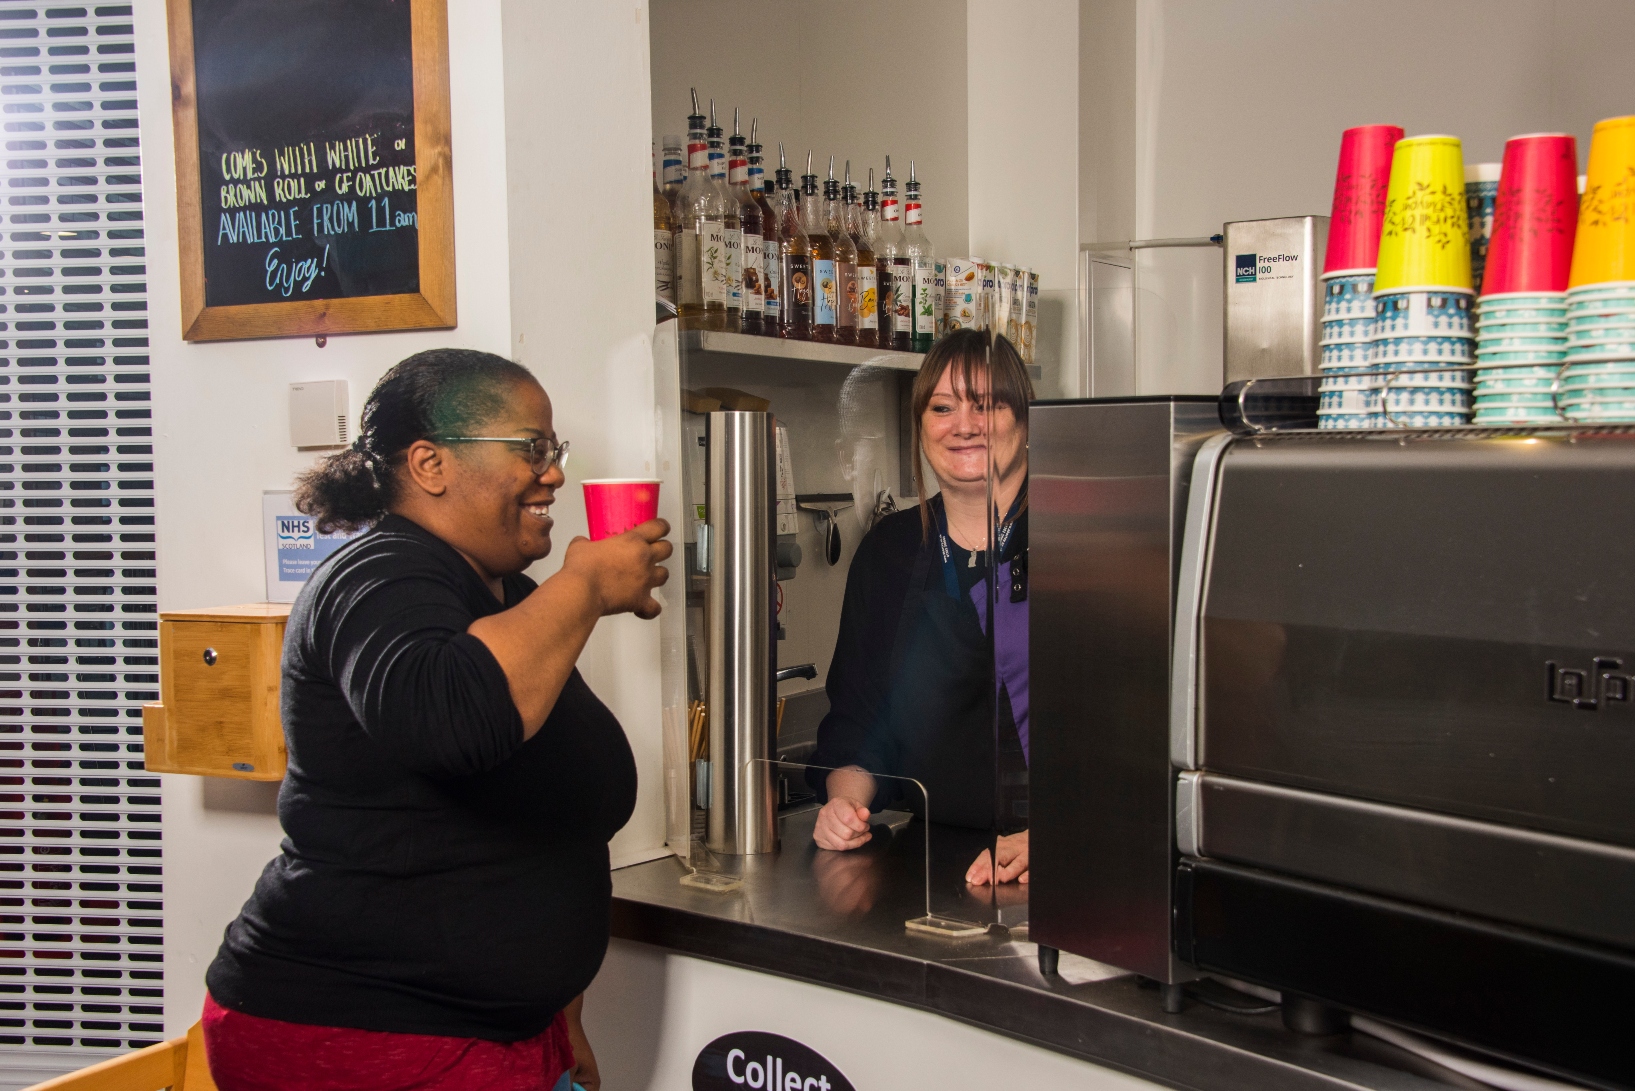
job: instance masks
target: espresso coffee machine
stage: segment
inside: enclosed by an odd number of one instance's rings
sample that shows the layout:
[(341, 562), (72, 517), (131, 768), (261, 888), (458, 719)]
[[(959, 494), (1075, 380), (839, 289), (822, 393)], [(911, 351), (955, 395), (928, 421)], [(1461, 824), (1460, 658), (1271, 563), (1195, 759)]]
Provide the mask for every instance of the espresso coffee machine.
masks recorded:
[(1211, 399), (1157, 398), (1038, 404), (1031, 412), (1033, 786), (1031, 928), (1034, 940), (1130, 969), (1171, 987), (1210, 972), (1280, 990), (1306, 1029), (1334, 1029), (1357, 1012), (1598, 1086), (1635, 1085), (1635, 1057), (1624, 1041), (1635, 984), (1635, 650), (1635, 437), (1568, 428), (1528, 435), (1270, 433), (1244, 438), (1221, 430)]

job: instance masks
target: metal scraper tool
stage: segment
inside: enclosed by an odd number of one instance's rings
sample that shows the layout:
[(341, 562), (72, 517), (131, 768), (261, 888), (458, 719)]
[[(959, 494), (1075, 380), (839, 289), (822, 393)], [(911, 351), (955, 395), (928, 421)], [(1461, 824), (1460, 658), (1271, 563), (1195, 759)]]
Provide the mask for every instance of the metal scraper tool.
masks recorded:
[(819, 517), (818, 528), (824, 539), (824, 555), (828, 565), (835, 566), (840, 558), (842, 543), (835, 514), (852, 506), (854, 501), (850, 494), (804, 494), (796, 497), (798, 507), (812, 512)]

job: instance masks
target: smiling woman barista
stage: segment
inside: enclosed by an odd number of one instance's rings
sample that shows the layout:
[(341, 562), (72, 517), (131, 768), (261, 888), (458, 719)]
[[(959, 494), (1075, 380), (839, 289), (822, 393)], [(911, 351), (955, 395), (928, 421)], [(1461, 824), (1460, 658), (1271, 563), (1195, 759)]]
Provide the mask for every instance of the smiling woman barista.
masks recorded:
[[(957, 331), (941, 339), (926, 356), (912, 390), (913, 437), (941, 490), (925, 504), (882, 518), (860, 544), (849, 572), (838, 639), (827, 682), (831, 709), (820, 726), (812, 764), (831, 768), (823, 784), (827, 797), (813, 832), (821, 848), (845, 851), (869, 842), (869, 811), (896, 797), (876, 776), (912, 778), (925, 786), (930, 821), (973, 828), (1017, 830), (999, 838), (997, 881), (1027, 880), (1026, 777), (1028, 727), (1026, 561), (1026, 407), (1033, 393), (1024, 364), (1009, 341), (977, 331)], [(997, 517), (998, 586), (992, 647), (987, 636), (990, 447), (993, 467), (992, 511)], [(967, 882), (986, 883), (996, 879), (985, 852), (967, 872)], [(920, 495), (926, 495), (918, 458), (914, 472)]]

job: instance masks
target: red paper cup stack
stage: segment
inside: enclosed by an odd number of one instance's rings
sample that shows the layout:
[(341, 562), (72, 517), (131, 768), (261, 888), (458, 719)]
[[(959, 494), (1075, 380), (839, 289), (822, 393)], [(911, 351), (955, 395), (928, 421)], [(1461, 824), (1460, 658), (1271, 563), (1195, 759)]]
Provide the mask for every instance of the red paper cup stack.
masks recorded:
[(1516, 136), (1506, 143), (1477, 315), (1475, 424), (1541, 424), (1559, 419), (1552, 392), (1567, 354), (1567, 292), (1578, 214), (1576, 141), (1571, 135), (1551, 133)]
[(1323, 274), (1324, 290), (1323, 330), (1320, 345), (1322, 372), (1320, 422), (1322, 428), (1367, 428), (1381, 425), (1378, 391), (1360, 373), (1366, 371), (1374, 321), (1373, 288), (1394, 145), (1405, 134), (1402, 128), (1389, 125), (1369, 125), (1346, 130), (1342, 136)]

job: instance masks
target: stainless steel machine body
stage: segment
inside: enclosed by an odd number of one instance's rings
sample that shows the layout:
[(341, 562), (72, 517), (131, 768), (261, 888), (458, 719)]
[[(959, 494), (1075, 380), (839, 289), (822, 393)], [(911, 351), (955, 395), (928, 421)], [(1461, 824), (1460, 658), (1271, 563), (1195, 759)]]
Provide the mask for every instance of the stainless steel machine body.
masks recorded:
[(1305, 216), (1226, 223), (1224, 227), (1224, 382), (1317, 373), (1320, 357), (1319, 345), (1323, 300), (1320, 274), (1329, 225), (1328, 216)]
[(1035, 404), (1030, 408), (1030, 696), (1034, 724), (1030, 768), (1030, 932), (1032, 939), (1173, 983), (1196, 975), (1175, 957), (1168, 914), (1176, 861), (1172, 858), (1175, 781), (1168, 764), (1169, 653), (1175, 572), (1180, 560), (1182, 519), (1195, 452), (1208, 437), (1222, 431), (1214, 398), (1157, 397)]
[[(1150, 449), (1174, 434), (1133, 404), (1042, 407), (1031, 440), (1035, 475), (1077, 465), (1076, 490), (1033, 487), (1034, 642), (1080, 643), (1034, 661), (1033, 936), (1163, 980), (1210, 970), (1396, 1022), (1601, 1086), (1635, 1085), (1635, 1060), (1621, 1044), (1635, 978), (1635, 796), (1626, 785), (1635, 754), (1635, 513), (1622, 499), (1635, 483), (1635, 436), (1487, 438), (1232, 437), (1224, 434), (1201, 445), (1181, 502), (1161, 512), (1158, 491), (1103, 439), (1140, 420)], [(1152, 633), (1155, 574), (1174, 572), (1175, 614), (1162, 636)], [(1156, 531), (1161, 515), (1185, 520), (1181, 551)], [(1173, 787), (1167, 824), (1153, 814), (1156, 778)], [(1044, 790), (1045, 761), (1062, 764), (1066, 796)], [(1152, 948), (1158, 935), (1171, 936), (1167, 967)], [(1171, 877), (1167, 901), (1157, 901), (1159, 872)]]
[(769, 852), (777, 849), (776, 804), (771, 772), (775, 699), (774, 578), (775, 507), (773, 458), (775, 445), (773, 417), (765, 412), (716, 411), (708, 414), (708, 583), (706, 621), (708, 636), (707, 696), (710, 766), (706, 845), (711, 851), (739, 855)]

